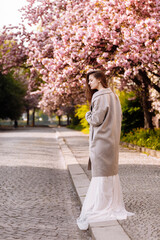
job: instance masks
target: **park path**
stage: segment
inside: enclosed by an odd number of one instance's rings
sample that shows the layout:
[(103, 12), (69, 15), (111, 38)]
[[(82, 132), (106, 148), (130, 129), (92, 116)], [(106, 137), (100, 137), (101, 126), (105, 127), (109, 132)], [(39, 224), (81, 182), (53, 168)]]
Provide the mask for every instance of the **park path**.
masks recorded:
[[(127, 210), (135, 213), (135, 215), (125, 220), (118, 221), (129, 237), (133, 240), (160, 240), (160, 185), (160, 159), (154, 157), (148, 156), (135, 150), (129, 150), (128, 148), (120, 147), (119, 170), (119, 174), (122, 186), (123, 193), (125, 205)], [(58, 130), (75, 157), (85, 172), (89, 179), (91, 179), (91, 172), (87, 170), (88, 154), (88, 136), (81, 133), (82, 132), (75, 131), (65, 128), (60, 128)]]
[(88, 231), (84, 232), (80, 231), (77, 226), (75, 221), (80, 212), (80, 206), (79, 201), (75, 192), (67, 170), (65, 166), (61, 151), (56, 138), (55, 130), (48, 128), (26, 128), (22, 129), (7, 131), (0, 131), (0, 240), (11, 240), (15, 239), (24, 240), (55, 240), (53, 239), (60, 240), (87, 240), (91, 239)]

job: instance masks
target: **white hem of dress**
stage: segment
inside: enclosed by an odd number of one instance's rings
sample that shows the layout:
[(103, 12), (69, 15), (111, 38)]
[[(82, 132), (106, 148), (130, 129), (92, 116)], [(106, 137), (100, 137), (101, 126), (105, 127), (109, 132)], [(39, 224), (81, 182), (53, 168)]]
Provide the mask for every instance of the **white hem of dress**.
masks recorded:
[(133, 216), (134, 214), (135, 213), (128, 212), (125, 208), (124, 204), (123, 197), (119, 176), (117, 173), (117, 175), (106, 177), (92, 177), (82, 208), (81, 213), (78, 219), (77, 218), (77, 223), (78, 227), (82, 230), (84, 230), (88, 229), (88, 227), (89, 223), (94, 222), (100, 222), (112, 220), (120, 220), (127, 219), (128, 216)]

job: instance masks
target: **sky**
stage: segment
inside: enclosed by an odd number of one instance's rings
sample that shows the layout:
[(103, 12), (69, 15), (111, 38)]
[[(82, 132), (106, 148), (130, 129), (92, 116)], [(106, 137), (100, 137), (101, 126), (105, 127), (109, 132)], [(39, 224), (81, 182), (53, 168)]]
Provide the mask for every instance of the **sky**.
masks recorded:
[(21, 13), (17, 10), (19, 9), (26, 5), (27, 5), (27, 0), (0, 0), (0, 28), (1, 30), (4, 25), (12, 24), (13, 25), (18, 25), (21, 21)]

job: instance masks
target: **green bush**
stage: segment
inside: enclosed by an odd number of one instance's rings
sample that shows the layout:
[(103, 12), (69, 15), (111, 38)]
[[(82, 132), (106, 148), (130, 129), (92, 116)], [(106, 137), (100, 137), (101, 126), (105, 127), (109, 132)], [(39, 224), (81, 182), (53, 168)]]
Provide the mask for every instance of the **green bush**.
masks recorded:
[(79, 121), (80, 119), (80, 125), (84, 128), (89, 128), (89, 125), (85, 118), (85, 115), (88, 110), (89, 112), (89, 105), (77, 105), (75, 111), (75, 116), (78, 117)]
[(89, 112), (89, 105), (85, 104), (86, 105), (77, 105), (75, 109), (75, 114), (73, 119), (71, 123), (68, 127), (72, 129), (79, 130), (83, 132), (83, 133), (87, 133), (88, 135), (89, 131), (89, 125), (85, 118), (85, 115), (88, 110)]
[(75, 116), (72, 116), (71, 121), (71, 125), (76, 126), (80, 124), (80, 120), (77, 116), (73, 115)]
[(138, 129), (134, 129), (128, 133), (125, 133), (127, 134), (121, 136), (121, 141), (122, 141), (134, 144), (139, 146), (148, 148), (156, 150), (160, 150), (160, 129), (146, 129), (140, 128)]
[(83, 128), (80, 124), (76, 125), (75, 125), (71, 123), (68, 127), (67, 125), (68, 128), (73, 129), (78, 131), (82, 131), (83, 129)]
[(133, 129), (135, 128), (139, 128), (144, 127), (144, 117), (143, 110), (141, 106), (139, 98), (138, 99), (133, 91), (131, 92), (122, 91), (118, 93), (121, 104), (123, 114), (122, 125), (122, 133), (124, 134), (129, 132)]

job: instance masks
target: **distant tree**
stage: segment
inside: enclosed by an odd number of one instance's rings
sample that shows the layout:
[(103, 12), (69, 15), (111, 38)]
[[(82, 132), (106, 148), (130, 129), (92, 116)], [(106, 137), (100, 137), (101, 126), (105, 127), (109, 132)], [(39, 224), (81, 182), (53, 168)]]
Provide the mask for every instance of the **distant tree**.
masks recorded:
[(0, 118), (4, 119), (9, 118), (15, 121), (15, 126), (17, 126), (17, 121), (20, 117), (24, 110), (24, 99), (26, 92), (26, 88), (24, 84), (16, 80), (11, 73), (4, 75), (0, 72)]

